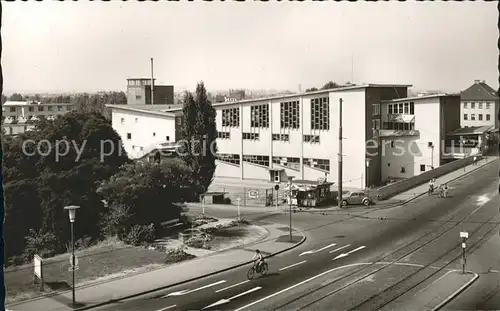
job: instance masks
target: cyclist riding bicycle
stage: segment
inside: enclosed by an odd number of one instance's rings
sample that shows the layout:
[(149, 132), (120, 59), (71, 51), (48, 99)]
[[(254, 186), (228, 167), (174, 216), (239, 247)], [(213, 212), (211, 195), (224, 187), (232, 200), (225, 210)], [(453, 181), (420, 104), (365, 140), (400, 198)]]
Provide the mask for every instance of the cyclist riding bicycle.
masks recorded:
[(433, 177), (429, 182), (429, 192), (432, 193), (434, 191), (435, 187), (435, 180)]
[(255, 254), (252, 260), (256, 260), (255, 266), (256, 264), (256, 269), (259, 269), (261, 264), (264, 262), (263, 256), (262, 255), (258, 249), (257, 249)]

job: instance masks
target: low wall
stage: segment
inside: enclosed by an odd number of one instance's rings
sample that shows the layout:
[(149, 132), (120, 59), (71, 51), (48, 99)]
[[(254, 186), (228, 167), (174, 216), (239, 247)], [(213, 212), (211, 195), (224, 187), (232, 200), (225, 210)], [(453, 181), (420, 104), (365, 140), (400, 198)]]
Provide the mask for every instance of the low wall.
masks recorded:
[[(400, 193), (408, 190), (418, 186), (429, 181), (430, 179), (439, 177), (466, 166), (473, 162), (474, 156), (469, 157), (465, 158), (453, 161), (453, 162), (445, 164), (434, 169), (423, 173), (417, 176), (406, 179), (383, 187), (379, 188), (376, 193), (379, 200), (384, 200), (394, 196)], [(482, 157), (480, 156), (476, 156), (479, 161)]]

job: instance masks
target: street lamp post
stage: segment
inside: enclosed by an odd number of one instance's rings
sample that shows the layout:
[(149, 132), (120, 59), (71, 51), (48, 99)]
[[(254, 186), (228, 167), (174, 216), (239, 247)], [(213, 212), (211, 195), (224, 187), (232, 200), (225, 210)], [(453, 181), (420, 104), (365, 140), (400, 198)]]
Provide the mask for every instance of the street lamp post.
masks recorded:
[(71, 238), (72, 252), (71, 259), (72, 281), (72, 305), (76, 307), (75, 294), (75, 272), (76, 268), (75, 261), (75, 251), (74, 230), (74, 224), (76, 217), (76, 210), (80, 208), (79, 206), (71, 205), (72, 206), (67, 206), (63, 209), (68, 210), (71, 230)]
[(292, 241), (292, 186), (293, 176), (289, 176), (288, 178), (289, 184), (289, 237), (291, 243)]
[(370, 161), (372, 160), (369, 158), (367, 158), (365, 162), (367, 170), (366, 168), (366, 175), (365, 192), (369, 187), (369, 182), (370, 184), (369, 175), (370, 177), (369, 173)]

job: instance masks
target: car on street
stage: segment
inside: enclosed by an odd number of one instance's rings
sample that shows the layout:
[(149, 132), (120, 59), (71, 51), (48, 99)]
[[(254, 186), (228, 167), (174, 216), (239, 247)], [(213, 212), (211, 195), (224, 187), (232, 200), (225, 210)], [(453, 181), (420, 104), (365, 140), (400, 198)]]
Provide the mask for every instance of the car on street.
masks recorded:
[(349, 191), (348, 193), (344, 195), (343, 193), (342, 198), (342, 206), (353, 205), (358, 205), (362, 204), (366, 206), (373, 204), (374, 204), (374, 202), (365, 192), (361, 191)]

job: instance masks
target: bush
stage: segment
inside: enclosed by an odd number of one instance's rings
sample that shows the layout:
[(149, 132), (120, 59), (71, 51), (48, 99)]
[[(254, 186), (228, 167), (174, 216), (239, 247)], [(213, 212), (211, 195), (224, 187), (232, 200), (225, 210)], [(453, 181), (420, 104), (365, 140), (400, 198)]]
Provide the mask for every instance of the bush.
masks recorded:
[(212, 234), (203, 233), (196, 236), (192, 237), (185, 242), (186, 245), (195, 248), (210, 249), (211, 247), (209, 243), (213, 238)]
[(250, 221), (244, 219), (240, 219), (238, 222), (238, 224), (243, 225), (250, 225)]
[(28, 236), (26, 236), (26, 247), (23, 254), (24, 260), (25, 262), (32, 260), (33, 256), (37, 254), (43, 258), (52, 257), (56, 254), (62, 251), (61, 245), (54, 233), (48, 232), (36, 231), (30, 228), (30, 232)]
[(185, 252), (183, 248), (184, 247), (178, 247), (180, 248), (170, 249), (166, 251), (165, 262), (166, 264), (170, 264), (179, 262), (192, 259), (197, 257), (193, 255)]
[(128, 244), (136, 246), (142, 245), (146, 243), (151, 243), (156, 239), (155, 232), (156, 232), (154, 224), (149, 225), (136, 225), (132, 226), (127, 234), (122, 234), (119, 237), (122, 241)]

